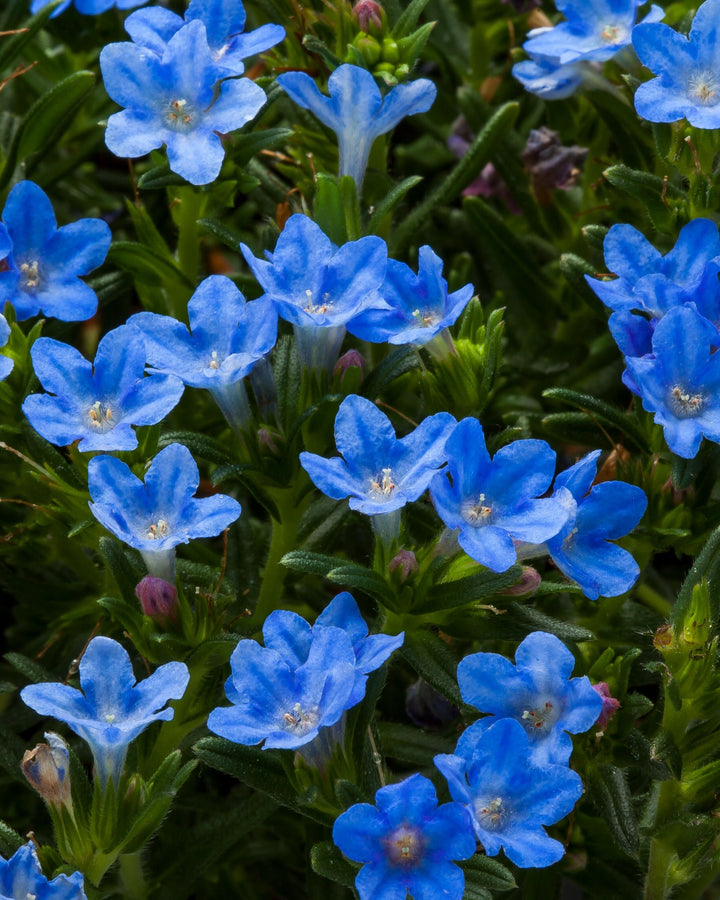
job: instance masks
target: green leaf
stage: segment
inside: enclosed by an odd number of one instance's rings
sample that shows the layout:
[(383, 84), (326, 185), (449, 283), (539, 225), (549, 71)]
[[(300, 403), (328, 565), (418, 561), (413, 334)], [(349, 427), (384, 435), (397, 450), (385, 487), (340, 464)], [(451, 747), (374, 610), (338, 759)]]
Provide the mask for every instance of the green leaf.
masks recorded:
[(4, 187), (10, 179), (18, 162), (22, 162), (33, 153), (39, 150), (47, 152), (55, 146), (58, 136), (72, 124), (75, 110), (80, 105), (94, 85), (95, 79), (94, 73), (87, 71), (79, 71), (65, 78), (34, 102), (19, 124), (7, 154), (5, 166), (0, 177), (0, 187)]
[(693, 598), (694, 589), (704, 580), (707, 582), (712, 614), (712, 621), (717, 622), (720, 615), (720, 526), (710, 536), (686, 577), (679, 592), (671, 617), (671, 622), (675, 628), (682, 625)]
[(423, 181), (422, 176), (409, 176), (392, 188), (380, 202), (376, 204), (367, 225), (366, 230), (366, 234), (374, 234), (378, 232), (385, 217), (390, 215), (413, 187)]
[(455, 746), (455, 740), (405, 724), (381, 721), (377, 724), (382, 743), (384, 754), (388, 757), (420, 767), (429, 765), (433, 757), (438, 754), (452, 754)]
[(343, 562), (337, 557), (305, 551), (292, 551), (281, 558), (280, 564), (293, 570), (305, 573), (325, 576), (334, 569), (339, 568), (338, 563)]
[(4, 659), (15, 669), (25, 676), (32, 683), (38, 683), (53, 682), (57, 680), (56, 676), (49, 670), (35, 661), (17, 652), (10, 652), (4, 655)]
[(586, 784), (590, 798), (607, 824), (616, 846), (630, 857), (637, 858), (640, 844), (636, 820), (632, 803), (632, 797), (623, 771), (616, 766), (604, 764), (585, 771)]
[(575, 254), (565, 253), (560, 256), (559, 263), (560, 270), (573, 290), (583, 298), (591, 308), (596, 309), (600, 307), (600, 302), (592, 289), (585, 279), (586, 274), (593, 277), (597, 274), (596, 269), (585, 260)]
[(331, 841), (324, 841), (314, 845), (311, 850), (310, 857), (313, 870), (318, 874), (336, 883), (353, 888), (358, 869), (347, 862), (338, 847)]
[(171, 170), (169, 163), (163, 163), (152, 168), (139, 177), (137, 183), (138, 189), (149, 190), (158, 190), (178, 186), (185, 186), (189, 183), (179, 175)]
[(53, 12), (63, 0), (54, 0), (25, 22), (19, 34), (4, 36), (0, 42), (0, 73), (9, 65), (16, 64), (22, 50), (46, 24)]
[(126, 603), (133, 607), (137, 604), (135, 593), (135, 587), (146, 573), (138, 567), (125, 550), (124, 546), (114, 538), (105, 536), (100, 538), (99, 549), (114, 579), (117, 584)]
[(650, 173), (633, 169), (623, 165), (614, 165), (604, 171), (603, 175), (612, 186), (629, 194), (644, 204), (655, 226), (660, 230), (666, 232), (674, 232), (675, 226), (675, 216), (673, 210), (667, 204), (667, 199), (676, 200), (685, 198), (685, 194), (670, 182)]
[(647, 437), (634, 416), (604, 401), (589, 395), (565, 388), (552, 388), (543, 391), (542, 397), (549, 399), (556, 400), (581, 409), (592, 419), (596, 419), (606, 425), (617, 428), (643, 452), (649, 452), (649, 446)]
[(394, 598), (392, 592), (384, 578), (373, 570), (358, 565), (347, 565), (334, 568), (327, 573), (328, 580), (351, 589), (359, 590), (386, 606), (392, 607)]
[(168, 282), (172, 285), (178, 285), (187, 290), (193, 291), (195, 286), (181, 271), (173, 261), (167, 257), (140, 243), (128, 241), (117, 241), (112, 243), (106, 260), (129, 272), (140, 284), (159, 287)]
[(348, 241), (347, 226), (343, 198), (338, 183), (335, 178), (324, 173), (318, 173), (314, 207), (314, 216), (317, 223), (329, 238), (336, 244), (340, 245)]
[(370, 399), (380, 396), (389, 385), (404, 374), (421, 367), (421, 361), (417, 350), (406, 345), (396, 350), (391, 353), (377, 365), (373, 369), (362, 385), (361, 395)]
[(197, 223), (204, 231), (214, 236), (230, 249), (237, 253), (242, 239), (240, 235), (228, 228), (225, 224), (214, 218), (199, 218)]
[(517, 886), (512, 871), (499, 862), (479, 853), (459, 864), (465, 873), (466, 885), (471, 885), (475, 888), (481, 888), (491, 891), (497, 891), (501, 892), (511, 890)]
[(294, 137), (294, 129), (278, 127), (277, 128), (261, 129), (260, 128), (234, 135), (229, 143), (228, 154), (237, 165), (244, 167), (256, 155), (264, 150), (271, 150), (285, 145)]
[(8, 860), (20, 847), (26, 843), (25, 839), (23, 838), (9, 826), (4, 822), (0, 820), (0, 854)]
[(191, 431), (171, 431), (164, 434), (160, 437), (158, 445), (161, 450), (173, 443), (183, 444), (191, 453), (193, 457), (203, 459), (218, 465), (234, 466), (235, 462), (221, 444), (205, 434)]
[(395, 38), (402, 38), (410, 34), (416, 27), (417, 23), (429, 0), (412, 0), (403, 12), (393, 27), (391, 35)]
[(424, 630), (418, 630), (406, 636), (405, 642), (399, 652), (418, 674), (434, 688), (459, 706), (463, 703), (457, 681), (457, 659), (437, 634)]
[(434, 585), (428, 592), (423, 602), (418, 606), (413, 606), (413, 614), (423, 614), (452, 608), (474, 602), (481, 602), (519, 581), (522, 574), (522, 567), (516, 564), (503, 573), (497, 574), (488, 570), (484, 570), (473, 575), (453, 581), (447, 581)]

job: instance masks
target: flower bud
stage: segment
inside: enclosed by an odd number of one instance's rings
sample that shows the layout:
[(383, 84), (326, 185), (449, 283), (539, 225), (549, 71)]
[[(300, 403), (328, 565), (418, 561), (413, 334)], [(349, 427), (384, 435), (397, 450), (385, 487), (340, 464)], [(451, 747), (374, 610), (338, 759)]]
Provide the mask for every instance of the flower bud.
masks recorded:
[(70, 777), (69, 772), (69, 752), (66, 742), (57, 734), (50, 732), (43, 734), (48, 743), (40, 743), (34, 749), (26, 751), (21, 762), (22, 772), (27, 780), (46, 802), (55, 806), (72, 806)]
[(350, 368), (359, 368), (363, 374), (366, 367), (366, 360), (357, 350), (351, 349), (341, 356), (335, 364), (333, 372), (335, 376), (340, 375), (341, 379)]
[(400, 581), (403, 582), (412, 574), (416, 573), (419, 567), (415, 555), (412, 551), (401, 549), (393, 558), (388, 565), (388, 569), (391, 574), (397, 570), (399, 573)]
[(541, 583), (541, 575), (532, 567), (528, 566), (524, 566), (520, 580), (517, 584), (511, 586), (500, 592), (504, 596), (531, 597), (535, 595)]
[(381, 47), (377, 40), (370, 35), (361, 32), (355, 38), (352, 43), (353, 47), (359, 52), (366, 65), (372, 67), (380, 61), (381, 53)]
[(146, 575), (136, 587), (136, 595), (140, 601), (143, 613), (160, 623), (166, 625), (169, 621), (177, 625), (177, 607), (178, 601), (176, 588), (168, 582), (152, 575)]
[(595, 725), (603, 732), (610, 719), (620, 707), (620, 702), (615, 698), (611, 696), (608, 684), (604, 682), (600, 682), (592, 686), (602, 699), (602, 708)]
[(440, 730), (457, 718), (459, 714), (459, 709), (421, 678), (420, 678), (406, 689), (406, 712), (413, 723), (419, 727), (429, 730)]
[(383, 25), (384, 12), (382, 6), (375, 0), (359, 0), (353, 8), (352, 12), (358, 23), (358, 25), (363, 32), (380, 32)]

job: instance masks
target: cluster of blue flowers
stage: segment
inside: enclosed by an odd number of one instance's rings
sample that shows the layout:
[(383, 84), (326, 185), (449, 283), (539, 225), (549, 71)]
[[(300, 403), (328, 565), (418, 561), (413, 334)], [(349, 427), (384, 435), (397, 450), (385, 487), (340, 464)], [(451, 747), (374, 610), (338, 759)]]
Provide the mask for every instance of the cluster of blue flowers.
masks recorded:
[(614, 225), (604, 241), (605, 260), (610, 270), (618, 276), (613, 282), (588, 277), (588, 282), (600, 299), (613, 310), (608, 325), (628, 365), (622, 379), (630, 390), (641, 397), (643, 405), (663, 428), (667, 444), (679, 457), (692, 458), (697, 455), (703, 436), (720, 443), (720, 360), (716, 351), (720, 344), (718, 329), (720, 322), (720, 238), (716, 224), (709, 219), (697, 218), (683, 228), (673, 249), (664, 256), (630, 225)]

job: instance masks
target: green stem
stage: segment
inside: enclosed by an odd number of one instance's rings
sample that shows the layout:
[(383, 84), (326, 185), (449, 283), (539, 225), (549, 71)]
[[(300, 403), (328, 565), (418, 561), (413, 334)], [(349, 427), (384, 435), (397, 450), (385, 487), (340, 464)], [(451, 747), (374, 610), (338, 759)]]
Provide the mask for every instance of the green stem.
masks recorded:
[(138, 853), (122, 854), (119, 858), (119, 873), (122, 886), (122, 893), (126, 900), (145, 900), (148, 896), (148, 889), (142, 868), (141, 855), (139, 851)]
[(206, 203), (206, 193), (192, 188), (180, 188), (177, 192), (177, 198), (178, 202), (174, 218), (178, 227), (178, 243), (177, 247), (179, 268), (193, 283), (197, 283), (200, 263), (200, 236), (197, 221), (203, 214)]
[(673, 849), (656, 838), (651, 841), (647, 876), (642, 900), (665, 900), (671, 887), (669, 883), (669, 874), (670, 866), (677, 857)]

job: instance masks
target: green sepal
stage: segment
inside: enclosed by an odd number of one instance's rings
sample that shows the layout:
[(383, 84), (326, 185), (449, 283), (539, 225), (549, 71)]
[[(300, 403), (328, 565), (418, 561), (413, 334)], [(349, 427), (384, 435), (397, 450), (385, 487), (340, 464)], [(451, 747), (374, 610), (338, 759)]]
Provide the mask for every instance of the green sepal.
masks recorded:
[(360, 867), (353, 867), (345, 858), (337, 846), (332, 841), (324, 841), (315, 844), (311, 849), (310, 858), (313, 871), (329, 880), (350, 888), (354, 887), (355, 879)]

